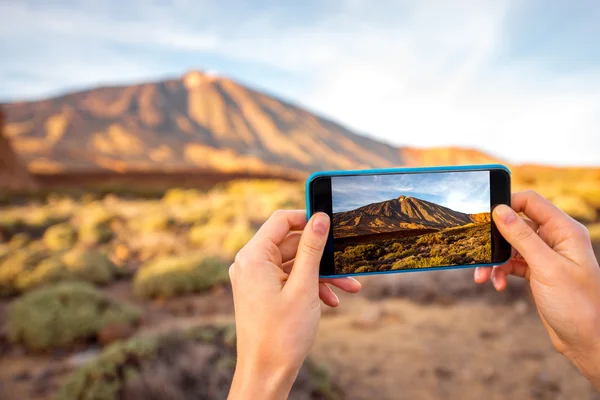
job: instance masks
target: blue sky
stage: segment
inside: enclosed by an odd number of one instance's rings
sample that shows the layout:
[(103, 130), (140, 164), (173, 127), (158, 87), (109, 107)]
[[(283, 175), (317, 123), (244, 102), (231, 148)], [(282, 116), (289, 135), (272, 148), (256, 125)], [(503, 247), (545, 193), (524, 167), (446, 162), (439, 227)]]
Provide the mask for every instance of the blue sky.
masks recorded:
[(343, 176), (332, 177), (332, 204), (334, 213), (351, 210), (369, 204), (393, 199), (402, 195), (409, 196), (436, 203), (457, 211), (468, 213), (490, 212), (489, 171), (470, 171), (468, 172), (412, 174), (382, 175)]
[(393, 144), (423, 147), (452, 145), (479, 148), (511, 162), (530, 162), (571, 165), (600, 165), (600, 45), (600, 3), (596, 1), (489, 0), (448, 2), (431, 0), (230, 1), (184, 0), (146, 1), (123, 1), (59, 0), (55, 1), (1, 0), (0, 49), (0, 101), (37, 99), (75, 89), (112, 83), (126, 83), (180, 76), (191, 68), (209, 70), (288, 99), (361, 132)]

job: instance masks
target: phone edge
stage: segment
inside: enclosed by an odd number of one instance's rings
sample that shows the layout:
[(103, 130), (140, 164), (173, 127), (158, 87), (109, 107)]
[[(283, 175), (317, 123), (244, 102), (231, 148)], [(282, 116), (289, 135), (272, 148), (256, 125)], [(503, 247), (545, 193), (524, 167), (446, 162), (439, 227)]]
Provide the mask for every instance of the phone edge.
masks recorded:
[[(421, 167), (408, 167), (386, 168), (373, 169), (351, 170), (341, 170), (319, 171), (311, 174), (307, 179), (305, 185), (305, 194), (307, 221), (312, 217), (311, 209), (310, 192), (309, 194), (310, 183), (316, 178), (322, 176), (338, 176), (360, 174), (367, 174), (405, 172), (454, 171), (463, 171), (487, 169), (500, 169), (504, 170), (511, 176), (513, 176), (509, 168), (502, 164), (483, 164), (479, 165), (445, 166)], [(424, 269), (411, 269), (382, 271), (345, 274), (323, 275), (319, 273), (319, 277), (329, 279), (348, 277), (402, 273), (443, 270), (461, 269), (483, 267), (488, 267), (506, 264), (511, 258), (499, 263), (474, 264), (455, 266), (446, 266), (432, 267)]]

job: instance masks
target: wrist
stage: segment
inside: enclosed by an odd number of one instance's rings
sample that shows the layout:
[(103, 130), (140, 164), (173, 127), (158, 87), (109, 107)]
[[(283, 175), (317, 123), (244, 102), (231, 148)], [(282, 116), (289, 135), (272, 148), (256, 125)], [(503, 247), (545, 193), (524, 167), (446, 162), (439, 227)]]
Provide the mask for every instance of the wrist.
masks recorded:
[(600, 390), (600, 346), (597, 346), (589, 351), (581, 352), (574, 352), (570, 354), (565, 354), (588, 380), (594, 385), (597, 390)]
[(258, 363), (246, 363), (238, 361), (235, 371), (231, 388), (228, 399), (233, 400), (255, 399), (274, 400), (287, 399), (290, 391), (297, 376), (299, 368), (288, 366), (265, 366)]

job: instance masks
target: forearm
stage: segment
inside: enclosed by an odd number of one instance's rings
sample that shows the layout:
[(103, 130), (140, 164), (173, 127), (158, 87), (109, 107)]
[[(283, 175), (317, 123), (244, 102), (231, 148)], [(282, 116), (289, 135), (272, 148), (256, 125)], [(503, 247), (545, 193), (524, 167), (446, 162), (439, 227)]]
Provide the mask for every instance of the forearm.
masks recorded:
[(272, 368), (266, 369), (258, 368), (254, 365), (246, 366), (238, 364), (234, 376), (228, 399), (229, 400), (248, 400), (253, 399), (276, 400), (283, 400), (288, 398), (290, 390), (297, 376), (298, 371), (294, 369), (282, 368)]

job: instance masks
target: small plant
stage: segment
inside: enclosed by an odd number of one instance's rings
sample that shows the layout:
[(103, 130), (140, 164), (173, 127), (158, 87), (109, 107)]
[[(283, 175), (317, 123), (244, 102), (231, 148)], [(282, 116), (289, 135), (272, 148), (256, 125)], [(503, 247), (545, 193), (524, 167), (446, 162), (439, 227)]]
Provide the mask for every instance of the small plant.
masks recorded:
[(198, 257), (171, 257), (156, 260), (138, 270), (134, 279), (134, 291), (138, 296), (150, 298), (157, 297), (167, 298), (188, 293), (205, 291), (215, 286), (228, 282), (228, 274), (227, 265), (219, 259)]
[(82, 283), (62, 283), (56, 285), (42, 288), (32, 291), (11, 303), (8, 310), (7, 331), (9, 340), (14, 343), (20, 343), (33, 350), (43, 350), (70, 345), (78, 341), (93, 338), (105, 327), (118, 324), (135, 324), (141, 318), (139, 310), (129, 305), (117, 302), (88, 284)]
[(144, 216), (131, 220), (129, 225), (132, 230), (139, 232), (158, 232), (166, 230), (174, 223), (174, 219), (169, 215), (165, 213), (161, 212), (157, 212), (152, 214)]
[(0, 230), (4, 231), (10, 234), (14, 233), (25, 225), (25, 223), (22, 217), (13, 213), (7, 212), (3, 212), (0, 216)]
[(200, 191), (193, 189), (188, 189), (174, 188), (168, 190), (165, 194), (162, 200), (165, 203), (171, 205), (186, 205), (197, 201), (203, 195)]
[(81, 226), (79, 232), (79, 241), (84, 244), (89, 245), (103, 244), (108, 242), (112, 239), (114, 235), (112, 231), (107, 223), (86, 223)]
[(99, 284), (106, 284), (113, 280), (116, 274), (116, 267), (105, 254), (99, 252), (89, 251), (78, 249), (74, 249), (62, 255), (61, 260), (65, 266), (77, 279)]
[(26, 225), (34, 229), (44, 229), (56, 224), (66, 221), (68, 219), (66, 216), (57, 214), (56, 211), (49, 207), (44, 207), (33, 210), (31, 214), (27, 217), (26, 221)]
[(47, 284), (72, 280), (77, 280), (76, 276), (70, 271), (66, 267), (60, 258), (60, 256), (54, 256), (41, 260), (34, 268), (22, 270), (16, 277), (14, 281), (14, 285), (18, 291), (22, 292), (28, 290)]
[(245, 223), (238, 223), (231, 228), (227, 233), (225, 238), (223, 242), (223, 248), (229, 256), (233, 257), (236, 253), (250, 241), (254, 235), (255, 231), (250, 228), (249, 224)]
[(76, 233), (74, 229), (67, 223), (62, 223), (60, 224), (54, 225), (47, 229), (44, 234), (43, 239), (44, 243), (48, 249), (56, 251), (65, 250), (71, 248), (75, 244), (76, 240)]
[[(74, 372), (59, 391), (56, 400), (78, 399), (87, 400), (132, 400), (153, 398), (186, 400), (199, 399), (214, 400), (227, 398), (236, 364), (235, 331), (233, 326), (201, 326), (189, 329), (130, 339), (124, 342), (114, 344), (107, 348), (95, 359)], [(335, 400), (341, 399), (341, 392), (332, 381), (329, 372), (309, 359), (302, 366), (290, 393), (289, 399), (312, 399)]]
[(16, 285), (16, 281), (19, 276), (26, 271), (33, 270), (38, 263), (46, 256), (44, 251), (36, 248), (24, 248), (13, 251), (6, 256), (0, 265), (0, 295), (10, 295), (18, 292)]

